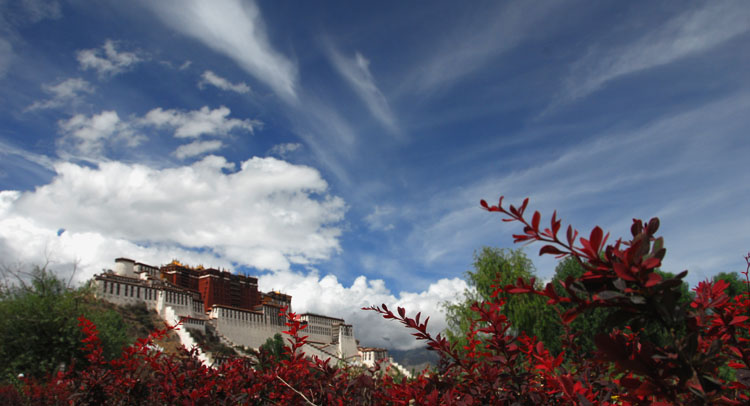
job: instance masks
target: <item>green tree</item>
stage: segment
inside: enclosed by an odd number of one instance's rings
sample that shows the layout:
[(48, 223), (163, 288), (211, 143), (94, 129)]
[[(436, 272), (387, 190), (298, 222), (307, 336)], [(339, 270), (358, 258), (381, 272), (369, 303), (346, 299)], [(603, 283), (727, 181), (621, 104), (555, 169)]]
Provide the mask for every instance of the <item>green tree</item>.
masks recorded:
[[(535, 269), (531, 261), (522, 250), (503, 249), (484, 247), (480, 251), (474, 253), (473, 271), (466, 271), (467, 284), (471, 287), (464, 292), (465, 298), (461, 303), (444, 303), (448, 328), (445, 335), (453, 342), (463, 343), (465, 333), (469, 330), (472, 320), (475, 315), (471, 310), (472, 303), (490, 300), (496, 288), (492, 286), (503, 286), (514, 283), (519, 278), (526, 280), (533, 278)], [(545, 300), (539, 296), (525, 295), (513, 295), (502, 292), (498, 296), (506, 301), (502, 312), (510, 320), (513, 330), (517, 333), (524, 332), (528, 335), (543, 338), (550, 336), (547, 328), (550, 323), (554, 322), (556, 315), (545, 304)]]
[(272, 337), (267, 339), (265, 343), (260, 346), (258, 351), (259, 369), (265, 369), (271, 367), (282, 360), (289, 360), (289, 355), (285, 350), (285, 344), (282, 335), (277, 333)]
[[(595, 335), (607, 331), (607, 318), (613, 313), (608, 309), (600, 308), (589, 311), (573, 320), (570, 324), (570, 331), (581, 332), (574, 338), (582, 353), (586, 353), (596, 349), (593, 340)], [(568, 278), (578, 278), (585, 273), (585, 267), (574, 258), (568, 257), (558, 263), (555, 270), (555, 274), (552, 280), (553, 285), (558, 294), (562, 296), (568, 296), (568, 294), (560, 284)], [(548, 332), (546, 336), (543, 340), (545, 344), (553, 353), (557, 353), (562, 350), (563, 340), (566, 331), (564, 326), (558, 317), (554, 322), (548, 324)], [(561, 312), (567, 310), (564, 308), (560, 308)]]
[(713, 281), (723, 280), (729, 284), (729, 286), (726, 290), (726, 294), (731, 298), (733, 298), (743, 293), (748, 291), (744, 277), (740, 276), (737, 272), (721, 272), (713, 277)]
[[(625, 328), (624, 324), (619, 321), (614, 311), (606, 308), (597, 308), (580, 315), (570, 323), (570, 329), (581, 333), (576, 337), (576, 342), (584, 353), (595, 350), (594, 338), (597, 334), (610, 332), (613, 328)], [(578, 278), (585, 273), (585, 267), (574, 258), (568, 257), (557, 265), (552, 282), (558, 294), (562, 296), (568, 296), (561, 284), (569, 277)], [(682, 331), (673, 332), (665, 331), (664, 326), (652, 323), (639, 326), (630, 326), (644, 329), (642, 334), (653, 342), (664, 343), (672, 339), (667, 336), (673, 333), (680, 335)], [(553, 326), (550, 326), (551, 332), (544, 341), (547, 346), (555, 351), (561, 350), (562, 339), (565, 329), (561, 322)], [(678, 306), (685, 308), (694, 297), (687, 283), (683, 282), (679, 291), (680, 296), (677, 301)], [(656, 269), (655, 272), (665, 279), (673, 278), (674, 274)], [(565, 310), (564, 306), (561, 311)]]
[(69, 367), (74, 360), (77, 365), (85, 364), (85, 359), (80, 349), (83, 336), (78, 326), (78, 317), (83, 316), (97, 324), (103, 344), (104, 355), (109, 358), (119, 356), (123, 346), (129, 343), (125, 325), (120, 315), (112, 310), (102, 310), (91, 305), (91, 293), (85, 288), (69, 290), (64, 283), (44, 268), (36, 268), (32, 273), (30, 282), (11, 286), (6, 286), (0, 294), (0, 377), (0, 381), (12, 380), (20, 374), (32, 377), (41, 377), (56, 370), (62, 366)]
[[(474, 255), (474, 270), (466, 272), (467, 282), (470, 287), (465, 293), (465, 300), (461, 302), (444, 304), (448, 326), (446, 334), (450, 341), (463, 345), (465, 332), (469, 330), (474, 314), (471, 310), (472, 303), (490, 299), (495, 290), (494, 286), (504, 286), (515, 282), (519, 277), (527, 281), (535, 276), (534, 266), (522, 250), (508, 250), (486, 247)], [(546, 305), (546, 299), (536, 295), (515, 295), (503, 293), (499, 295), (507, 301), (502, 310), (511, 323), (515, 332), (537, 337), (552, 353), (556, 354), (562, 351), (566, 330), (557, 313), (566, 311), (564, 305), (556, 309)], [(609, 332), (613, 327), (624, 328), (612, 310), (605, 308), (598, 308), (581, 314), (571, 322), (568, 330), (578, 332), (574, 340), (584, 355), (595, 349), (594, 338), (597, 334)], [(575, 259), (569, 257), (559, 262), (555, 269), (555, 273), (551, 282), (560, 296), (569, 295), (560, 284), (570, 277), (577, 278), (585, 273), (585, 267)], [(643, 329), (643, 334), (655, 342), (665, 342), (670, 334), (682, 334), (682, 332), (673, 332), (665, 331), (662, 325), (635, 326)], [(692, 295), (687, 284), (682, 284), (678, 301), (679, 306), (687, 306), (692, 299)], [(674, 274), (656, 270), (664, 278), (672, 278)]]

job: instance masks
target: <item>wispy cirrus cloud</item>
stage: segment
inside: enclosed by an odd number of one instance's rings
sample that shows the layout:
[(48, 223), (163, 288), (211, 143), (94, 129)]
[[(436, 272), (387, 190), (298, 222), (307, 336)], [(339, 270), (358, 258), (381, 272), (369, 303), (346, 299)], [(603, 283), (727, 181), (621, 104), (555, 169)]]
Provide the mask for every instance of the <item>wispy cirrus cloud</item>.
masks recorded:
[(231, 91), (242, 94), (249, 93), (251, 89), (247, 84), (243, 82), (233, 83), (226, 79), (217, 75), (213, 71), (207, 70), (201, 75), (201, 79), (198, 84), (199, 88), (203, 89), (206, 85), (210, 85), (226, 91)]
[(470, 75), (488, 66), (494, 59), (516, 47), (529, 37), (536, 35), (552, 24), (549, 17), (554, 17), (556, 11), (565, 6), (563, 1), (556, 0), (542, 3), (519, 1), (502, 2), (488, 10), (479, 10), (459, 17), (458, 21), (449, 28), (441, 27), (441, 32), (437, 33), (435, 38), (430, 38), (431, 43), (426, 46), (432, 50), (406, 78), (404, 87), (425, 93), (429, 93), (438, 89), (449, 87)]
[(13, 48), (10, 42), (3, 38), (0, 38), (0, 78), (3, 78), (9, 69), (14, 55)]
[(591, 48), (588, 53), (572, 65), (569, 76), (565, 79), (564, 86), (555, 104), (564, 104), (583, 98), (603, 87), (609, 82), (630, 74), (671, 63), (685, 57), (707, 51), (716, 46), (738, 35), (750, 31), (750, 9), (744, 1), (704, 2), (700, 7), (688, 9), (655, 28), (638, 36), (633, 41), (620, 45), (601, 43)]
[[(444, 261), (448, 258), (465, 256), (484, 244), (511, 244), (510, 236), (517, 228), (500, 222), (499, 216), (489, 214), (479, 208), (478, 199), (492, 200), (504, 194), (507, 204), (517, 204), (525, 197), (531, 197), (533, 208), (548, 216), (554, 211), (583, 231), (598, 224), (617, 236), (626, 235), (632, 218), (661, 217), (662, 232), (670, 248), (665, 263), (665, 271), (691, 270), (689, 282), (693, 284), (717, 271), (737, 269), (750, 241), (744, 233), (749, 225), (744, 207), (750, 196), (750, 188), (744, 180), (747, 170), (744, 157), (750, 153), (750, 147), (743, 142), (750, 120), (745, 113), (750, 106), (750, 94), (741, 91), (719, 100), (677, 113), (667, 114), (647, 123), (626, 130), (593, 134), (551, 155), (547, 152), (530, 153), (527, 161), (539, 163), (507, 173), (487, 175), (473, 184), (456, 187), (444, 194), (448, 197), (433, 200), (428, 207), (420, 207), (426, 214), (427, 222), (416, 221), (410, 237), (411, 251), (421, 253), (421, 261), (428, 265)], [(545, 266), (540, 275), (546, 277), (553, 268)], [(536, 263), (550, 265), (552, 261), (544, 257)], [(532, 248), (529, 255), (536, 259), (536, 250)], [(712, 235), (709, 240), (698, 236)]]
[(240, 67), (271, 88), (283, 99), (294, 103), (297, 99), (297, 68), (295, 64), (272, 47), (266, 33), (265, 27), (258, 7), (254, 1), (244, 2), (237, 0), (227, 0), (212, 2), (197, 0), (179, 1), (175, 0), (155, 1), (143, 1), (144, 5), (152, 10), (168, 25), (178, 32), (196, 39), (205, 45), (235, 61)]
[(99, 48), (81, 50), (77, 52), (77, 59), (80, 65), (81, 69), (86, 70), (91, 69), (96, 71), (100, 77), (111, 77), (119, 74), (131, 69), (136, 65), (145, 59), (135, 52), (125, 51), (117, 51), (118, 43), (108, 38), (103, 45)]
[(331, 45), (329, 44), (327, 48), (329, 57), (333, 65), (339, 73), (355, 91), (360, 98), (365, 104), (372, 115), (392, 134), (397, 136), (401, 134), (396, 118), (386, 98), (377, 86), (374, 78), (369, 68), (369, 62), (360, 52), (356, 52), (352, 58), (343, 55)]

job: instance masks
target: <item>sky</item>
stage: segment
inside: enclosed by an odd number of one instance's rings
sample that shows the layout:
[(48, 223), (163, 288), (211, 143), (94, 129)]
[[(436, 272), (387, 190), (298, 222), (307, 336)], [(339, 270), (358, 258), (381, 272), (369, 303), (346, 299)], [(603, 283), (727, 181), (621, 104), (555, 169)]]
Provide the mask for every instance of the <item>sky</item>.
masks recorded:
[(174, 259), (258, 276), (261, 291), (278, 290), (293, 295), (293, 311), (324, 313), (351, 321), (362, 344), (407, 349), (418, 345), (401, 326), (358, 308), (382, 303), (429, 315), (433, 334), (446, 327), (440, 303), (461, 299), (475, 251), (484, 246), (525, 249), (542, 280), (554, 275), (555, 258), (537, 256), (539, 246), (514, 247), (511, 236), (521, 228), (481, 209), (478, 201), (521, 203), (525, 196), (547, 222), (553, 211), (585, 234), (597, 224), (616, 237), (627, 237), (632, 218), (660, 217), (667, 254), (662, 269), (673, 272), (689, 269), (688, 282), (693, 285), (719, 272), (743, 271), (750, 241), (750, 4), (744, 1), (621, 1), (363, 2), (313, 2), (217, 0), (83, 1), (0, 0), (0, 260), (6, 270), (44, 264), (75, 283), (82, 283), (123, 256), (157, 266)]

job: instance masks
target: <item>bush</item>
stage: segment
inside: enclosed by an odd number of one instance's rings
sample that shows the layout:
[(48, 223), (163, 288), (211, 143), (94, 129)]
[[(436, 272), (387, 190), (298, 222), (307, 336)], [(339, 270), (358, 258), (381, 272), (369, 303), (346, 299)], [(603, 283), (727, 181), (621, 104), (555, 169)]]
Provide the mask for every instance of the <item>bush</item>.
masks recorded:
[(79, 349), (83, 335), (77, 323), (77, 317), (84, 315), (97, 324), (104, 338), (103, 345), (104, 356), (110, 359), (119, 356), (123, 347), (129, 343), (122, 318), (115, 310), (94, 308), (86, 288), (75, 290), (68, 289), (63, 282), (42, 267), (34, 270), (28, 283), (20, 279), (18, 285), (9, 287), (0, 293), (0, 360), (0, 382), (11, 382), (20, 374), (29, 377), (41, 378), (61, 368), (70, 368), (73, 364), (85, 362), (85, 354)]
[[(531, 279), (496, 287), (489, 300), (471, 304), (476, 317), (464, 337), (465, 348), (459, 348), (440, 334), (434, 337), (427, 332), (427, 320), (420, 313), (410, 318), (402, 307), (393, 312), (385, 305), (367, 308), (414, 330), (414, 336), (440, 355), (437, 373), (423, 373), (410, 380), (395, 380), (388, 374), (378, 374), (381, 364), (362, 373), (360, 369), (334, 366), (317, 358), (307, 359), (300, 350), (305, 343), (304, 328), (294, 313), (285, 314), (288, 328), (283, 360), (257, 364), (248, 359), (232, 358), (213, 370), (200, 364), (191, 350), (170, 357), (153, 350), (152, 341), (167, 333), (167, 329), (158, 331), (124, 350), (122, 357), (109, 361), (104, 357), (96, 325), (82, 317), (79, 322), (85, 336), (83, 343), (88, 365), (85, 369), (62, 372), (47, 380), (25, 379), (21, 388), (0, 387), (0, 400), (8, 404), (213, 404), (382, 405), (482, 405), (486, 404), (609, 405), (691, 405), (714, 404), (737, 405), (750, 403), (750, 347), (748, 343), (750, 295), (747, 290), (731, 299), (724, 291), (729, 285), (722, 280), (699, 283), (688, 306), (683, 305), (682, 280), (687, 272), (667, 277), (657, 272), (665, 253), (662, 239), (654, 237), (660, 222), (634, 220), (630, 238), (606, 245), (607, 238), (598, 226), (584, 239), (570, 226), (560, 238), (561, 223), (553, 213), (549, 228), (540, 228), (541, 215), (536, 211), (529, 221), (524, 216), (528, 200), (518, 207), (503, 208), (501, 199), (497, 207), (481, 203), (486, 210), (503, 214), (506, 220), (522, 223), (523, 232), (514, 236), (516, 242), (537, 241), (544, 243), (539, 253), (573, 258), (585, 271), (541, 288)], [(559, 315), (564, 331), (561, 354), (553, 355), (538, 338), (515, 334), (504, 312), (502, 294), (533, 295), (543, 298)], [(604, 308), (609, 314), (602, 331), (593, 338), (596, 350), (588, 353), (577, 346), (571, 323), (584, 313)], [(651, 341), (643, 328), (659, 327), (660, 342)], [(750, 257), (748, 253), (745, 283), (747, 288)], [(723, 368), (733, 369), (733, 375), (719, 372)]]

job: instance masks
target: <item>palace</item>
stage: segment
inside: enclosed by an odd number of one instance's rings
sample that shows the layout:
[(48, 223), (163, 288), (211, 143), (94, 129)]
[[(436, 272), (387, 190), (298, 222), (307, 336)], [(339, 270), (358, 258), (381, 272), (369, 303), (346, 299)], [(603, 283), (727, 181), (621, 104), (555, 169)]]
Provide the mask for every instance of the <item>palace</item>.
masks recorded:
[[(97, 296), (110, 302), (121, 305), (145, 304), (149, 308), (154, 310), (169, 323), (176, 324), (181, 321), (183, 328), (176, 331), (187, 348), (197, 345), (189, 332), (198, 330), (205, 334), (207, 329), (212, 330), (225, 343), (234, 347), (247, 347), (257, 349), (270, 338), (286, 329), (285, 320), (279, 313), (284, 306), (291, 312), (291, 296), (278, 292), (262, 292), (258, 290), (257, 278), (241, 275), (218, 269), (187, 266), (175, 260), (164, 266), (156, 267), (125, 258), (116, 258), (114, 270), (107, 270), (94, 277)], [(309, 356), (315, 355), (322, 359), (333, 358), (347, 363), (361, 364), (363, 359), (354, 336), (353, 326), (342, 319), (318, 314), (304, 313), (299, 316), (301, 321), (307, 325), (303, 333), (309, 336), (307, 344), (301, 349)], [(210, 354), (201, 353), (199, 357), (205, 362), (212, 363)]]

